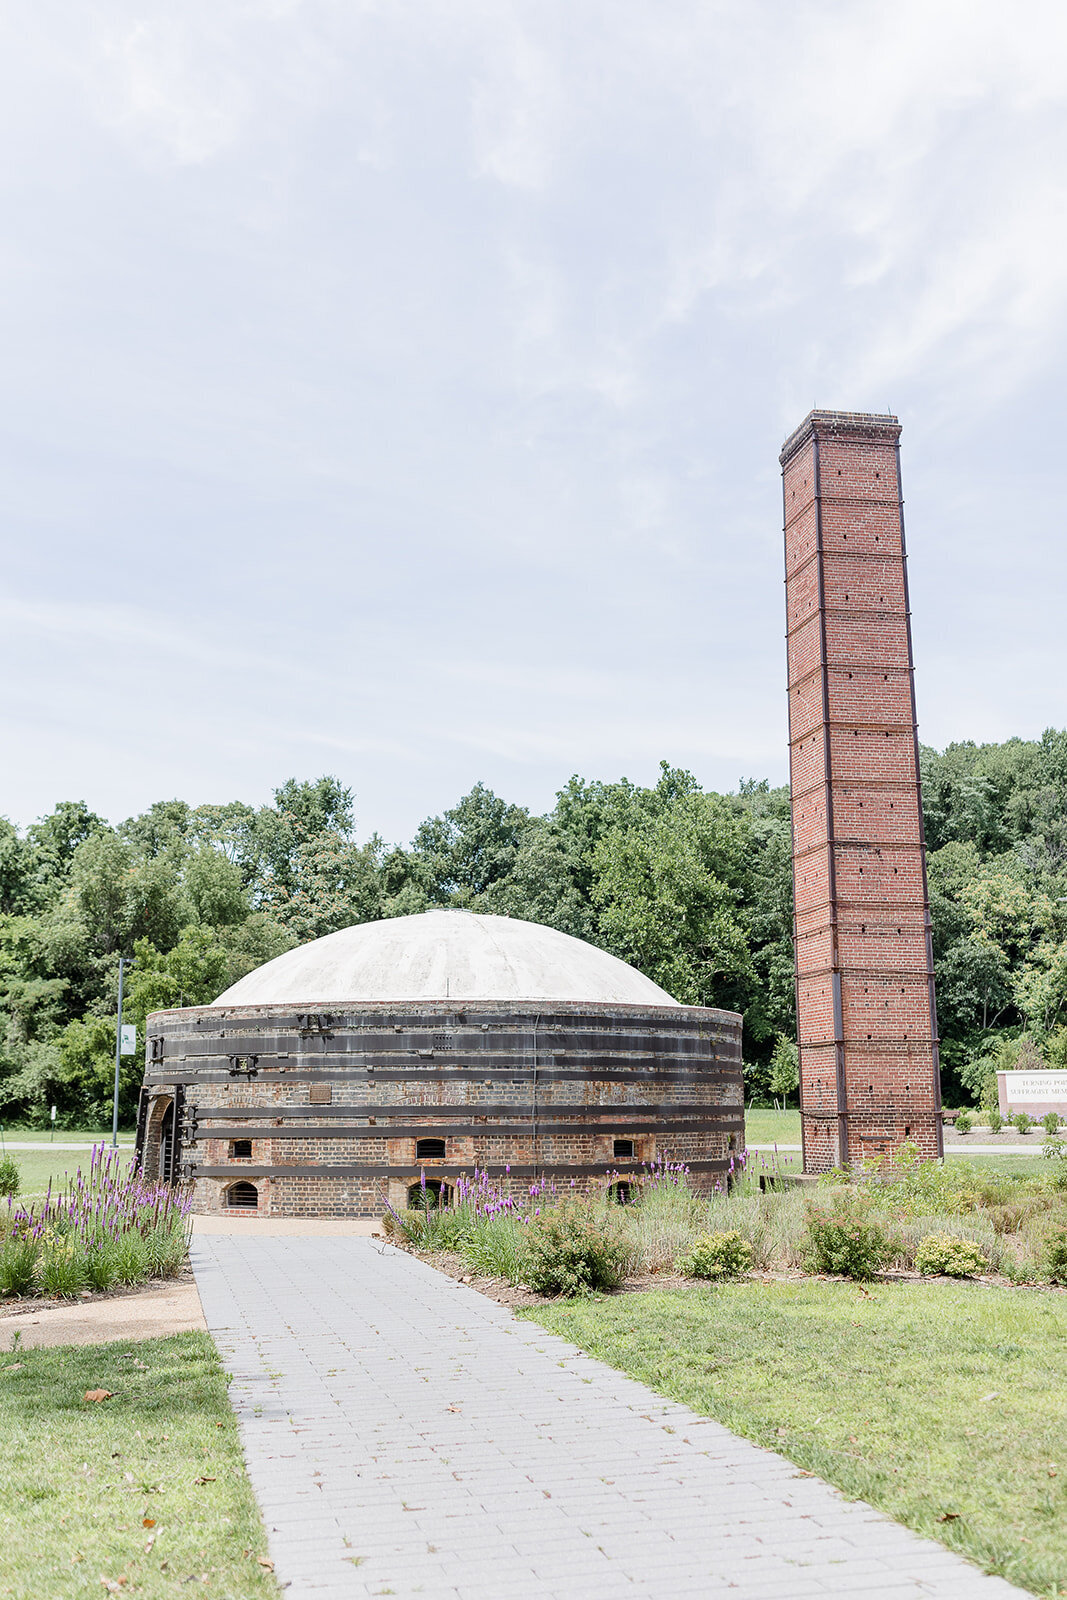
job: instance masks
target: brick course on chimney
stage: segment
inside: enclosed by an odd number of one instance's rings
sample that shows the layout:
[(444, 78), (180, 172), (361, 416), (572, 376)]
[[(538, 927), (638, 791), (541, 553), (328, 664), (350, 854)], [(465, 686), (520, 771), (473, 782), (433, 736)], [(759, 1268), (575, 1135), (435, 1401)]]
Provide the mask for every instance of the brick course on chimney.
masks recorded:
[(805, 1171), (817, 1172), (891, 1152), (909, 1138), (928, 1159), (942, 1155), (937, 1029), (922, 821), (899, 455), (900, 423), (892, 416), (813, 411), (786, 442), (780, 457), (783, 473), (798, 1038)]

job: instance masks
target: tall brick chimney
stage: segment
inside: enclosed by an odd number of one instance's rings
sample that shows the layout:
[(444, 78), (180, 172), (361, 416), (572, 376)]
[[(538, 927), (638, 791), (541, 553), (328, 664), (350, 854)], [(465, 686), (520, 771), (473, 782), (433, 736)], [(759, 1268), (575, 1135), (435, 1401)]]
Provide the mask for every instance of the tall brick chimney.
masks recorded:
[(897, 417), (814, 410), (787, 440), (780, 455), (783, 473), (797, 1009), (805, 1172), (819, 1172), (891, 1151), (910, 1138), (926, 1158), (942, 1155), (938, 1046), (921, 805)]

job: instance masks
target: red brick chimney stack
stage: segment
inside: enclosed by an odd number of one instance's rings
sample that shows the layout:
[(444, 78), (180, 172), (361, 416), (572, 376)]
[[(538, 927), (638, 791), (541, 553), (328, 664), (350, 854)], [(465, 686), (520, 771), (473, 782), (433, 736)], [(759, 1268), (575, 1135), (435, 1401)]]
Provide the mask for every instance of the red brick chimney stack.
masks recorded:
[(797, 1005), (805, 1172), (818, 1172), (889, 1152), (910, 1139), (928, 1159), (942, 1155), (938, 1047), (921, 805), (897, 417), (814, 410), (785, 443), (780, 458), (783, 471)]

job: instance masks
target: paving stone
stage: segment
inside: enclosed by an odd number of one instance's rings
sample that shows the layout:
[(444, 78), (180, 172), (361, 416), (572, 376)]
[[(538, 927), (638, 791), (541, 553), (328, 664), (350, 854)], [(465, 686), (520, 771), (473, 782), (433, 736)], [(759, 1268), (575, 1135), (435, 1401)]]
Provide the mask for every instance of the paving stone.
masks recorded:
[(611, 1369), (407, 1255), (364, 1237), (195, 1236), (192, 1254), (204, 1311), (227, 1369), (252, 1484), (264, 1509), (271, 1552), (288, 1600), (367, 1600), (388, 1593), (405, 1600), (664, 1600), (816, 1600), (856, 1593), (866, 1600), (1025, 1600), (1023, 1593), (812, 1478), (799, 1478), (795, 1466)]

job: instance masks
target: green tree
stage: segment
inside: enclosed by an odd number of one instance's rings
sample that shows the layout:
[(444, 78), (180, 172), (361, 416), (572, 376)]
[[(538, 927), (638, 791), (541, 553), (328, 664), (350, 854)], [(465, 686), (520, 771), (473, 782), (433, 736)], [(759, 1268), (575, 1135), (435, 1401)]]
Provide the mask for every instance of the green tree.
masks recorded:
[(539, 818), (530, 822), (524, 829), (508, 874), (490, 883), (487, 889), (472, 900), (472, 908), (477, 911), (529, 920), (579, 938), (596, 940), (595, 914), (578, 887), (580, 860), (574, 843), (552, 819)]
[(688, 793), (630, 830), (615, 826), (602, 837), (594, 853), (593, 904), (599, 909), (598, 928), (612, 952), (637, 966), (683, 1003), (733, 1008), (751, 972), (751, 959), (741, 910), (742, 888), (749, 827), (719, 796)]
[(799, 1052), (796, 1043), (784, 1034), (779, 1034), (776, 1041), (775, 1048), (770, 1061), (769, 1086), (772, 1093), (784, 1108), (786, 1100), (799, 1090)]
[(70, 875), (76, 909), (94, 948), (105, 956), (131, 946), (137, 938), (150, 938), (159, 947), (166, 948), (176, 940), (187, 908), (182, 899), (174, 866), (163, 857), (141, 857), (129, 843), (111, 831), (95, 833), (78, 846), (71, 861)]
[(423, 882), (432, 905), (470, 907), (476, 898), (509, 876), (515, 864), (522, 837), (530, 819), (525, 807), (509, 805), (479, 782), (458, 804), (439, 817), (428, 819), (417, 830), (410, 853), (418, 861), (411, 876)]
[(0, 915), (17, 914), (31, 910), (34, 904), (34, 865), (33, 854), (28, 842), (20, 838), (16, 828), (5, 818), (0, 817)]
[(82, 802), (61, 802), (53, 812), (38, 820), (27, 830), (27, 842), (32, 853), (34, 878), (39, 904), (46, 905), (55, 901), (66, 886), (72, 862), (79, 846), (96, 834), (110, 831), (106, 823)]
[(137, 940), (135, 947), (135, 965), (127, 981), (126, 1002), (130, 1020), (136, 1022), (142, 1044), (145, 1018), (149, 1012), (177, 1007), (210, 1004), (227, 986), (230, 962), (227, 950), (218, 943), (212, 930), (191, 925), (185, 929), (177, 943), (166, 951), (160, 951), (146, 939)]
[(381, 841), (374, 837), (363, 847), (326, 831), (299, 845), (291, 858), (287, 884), (277, 886), (269, 898), (272, 915), (300, 942), (324, 936), (345, 927), (379, 918), (382, 914), (382, 892), (380, 875)]
[(190, 854), (185, 864), (183, 878), (184, 890), (196, 919), (200, 924), (213, 927), (230, 927), (242, 924), (252, 912), (240, 867), (214, 846), (202, 845)]

